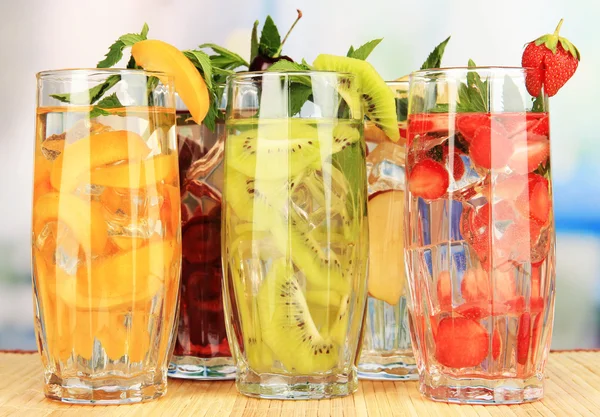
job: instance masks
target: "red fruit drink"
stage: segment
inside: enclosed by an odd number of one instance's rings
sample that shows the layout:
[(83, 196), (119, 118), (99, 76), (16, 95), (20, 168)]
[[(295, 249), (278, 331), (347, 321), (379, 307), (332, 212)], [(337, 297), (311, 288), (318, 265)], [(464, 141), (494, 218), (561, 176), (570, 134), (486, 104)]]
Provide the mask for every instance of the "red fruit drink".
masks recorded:
[(182, 270), (179, 323), (175, 348), (171, 364), (169, 376), (196, 379), (230, 379), (235, 377), (235, 368), (232, 364), (231, 354), (227, 340), (224, 318), (222, 296), (221, 229), (221, 192), (223, 184), (222, 155), (225, 135), (224, 122), (218, 121), (214, 132), (189, 120), (189, 111), (177, 111), (177, 124), (180, 155), (179, 162), (182, 209)]
[[(408, 136), (407, 261), (409, 274), (411, 331), (420, 375), (420, 389), (423, 394), (435, 400), (476, 403), (515, 403), (539, 399), (543, 394), (543, 372), (550, 344), (554, 296), (554, 228), (550, 174), (548, 112), (534, 112), (527, 108), (522, 111), (450, 112), (422, 112), (409, 115)], [(496, 80), (492, 73), (488, 79), (490, 90)]]

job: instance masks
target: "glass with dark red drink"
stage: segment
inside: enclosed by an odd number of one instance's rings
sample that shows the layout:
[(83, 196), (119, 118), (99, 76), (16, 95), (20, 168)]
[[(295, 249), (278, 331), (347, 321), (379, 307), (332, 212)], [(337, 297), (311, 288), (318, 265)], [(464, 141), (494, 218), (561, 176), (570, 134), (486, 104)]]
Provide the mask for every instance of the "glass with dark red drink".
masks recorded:
[(227, 339), (224, 320), (221, 285), (222, 279), (220, 231), (221, 223), (221, 192), (223, 184), (223, 172), (222, 159), (225, 135), (224, 120), (217, 120), (214, 132), (203, 124), (199, 125), (192, 121), (189, 113), (182, 102), (178, 100), (177, 115), (177, 134), (180, 153), (179, 166), (182, 208), (182, 240), (183, 254), (179, 320), (176, 344), (169, 371), (169, 376), (194, 379), (234, 379), (235, 371)]

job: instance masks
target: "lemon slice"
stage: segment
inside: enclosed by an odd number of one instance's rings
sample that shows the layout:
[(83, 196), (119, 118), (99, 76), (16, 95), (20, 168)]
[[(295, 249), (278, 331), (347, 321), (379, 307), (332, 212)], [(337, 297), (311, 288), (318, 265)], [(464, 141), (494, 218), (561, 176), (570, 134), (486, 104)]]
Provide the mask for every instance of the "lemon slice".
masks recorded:
[(196, 68), (191, 62), (180, 50), (169, 44), (158, 40), (146, 40), (135, 43), (132, 47), (131, 52), (137, 64), (150, 71), (159, 71), (174, 76), (175, 80), (175, 89), (187, 107), (194, 121), (198, 124), (202, 122), (208, 111), (210, 101), (207, 87), (202, 77)]

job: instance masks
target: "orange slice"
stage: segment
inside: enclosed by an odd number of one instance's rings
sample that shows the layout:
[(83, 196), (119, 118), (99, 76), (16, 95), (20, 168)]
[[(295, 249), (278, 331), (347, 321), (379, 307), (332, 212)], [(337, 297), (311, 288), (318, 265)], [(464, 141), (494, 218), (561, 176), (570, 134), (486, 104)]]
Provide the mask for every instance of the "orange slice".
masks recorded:
[(90, 182), (92, 184), (111, 187), (122, 188), (132, 188), (137, 189), (144, 188), (150, 185), (162, 182), (171, 182), (176, 180), (178, 175), (178, 161), (176, 153), (169, 155), (161, 155), (147, 160), (102, 167), (95, 169), (91, 171)]
[(210, 101), (207, 87), (200, 73), (187, 57), (178, 49), (171, 45), (162, 41), (156, 40), (146, 40), (135, 43), (132, 47), (131, 52), (137, 64), (149, 71), (159, 71), (174, 76), (175, 80), (175, 89), (189, 110), (192, 117), (197, 124), (201, 124), (208, 111)]
[(81, 183), (89, 183), (90, 170), (101, 166), (123, 161), (141, 160), (148, 156), (150, 149), (139, 135), (133, 132), (121, 130), (99, 133), (77, 141), (68, 146), (64, 150), (54, 161), (50, 179), (53, 187), (64, 192), (72, 191)]
[(104, 220), (103, 209), (100, 203), (96, 201), (88, 203), (72, 195), (54, 192), (49, 192), (38, 198), (34, 206), (33, 213), (33, 226), (34, 238), (39, 235), (47, 223), (55, 221), (61, 222), (69, 228), (86, 253), (90, 253), (98, 254), (102, 252), (106, 244), (108, 238), (106, 225)]
[(91, 263), (91, 267), (84, 265), (80, 267), (77, 273), (77, 279), (57, 279), (57, 293), (67, 304), (79, 309), (104, 309), (127, 305), (138, 304), (146, 301), (164, 290), (165, 280), (171, 279), (173, 275), (171, 271), (176, 255), (181, 253), (180, 244), (172, 240), (155, 242), (137, 249), (97, 260)]

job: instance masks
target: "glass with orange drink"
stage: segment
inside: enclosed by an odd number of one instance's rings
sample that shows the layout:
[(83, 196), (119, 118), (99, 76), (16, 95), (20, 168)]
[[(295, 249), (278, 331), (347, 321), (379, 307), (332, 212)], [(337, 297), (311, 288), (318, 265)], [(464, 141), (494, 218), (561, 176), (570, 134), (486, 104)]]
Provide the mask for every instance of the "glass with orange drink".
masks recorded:
[(33, 284), (36, 334), (45, 370), (45, 395), (65, 402), (114, 404), (143, 401), (159, 397), (165, 393), (168, 361), (173, 345), (181, 262), (180, 203), (173, 78), (164, 74), (139, 70), (93, 70), (48, 71), (38, 74), (38, 100), (36, 128), (32, 239)]

